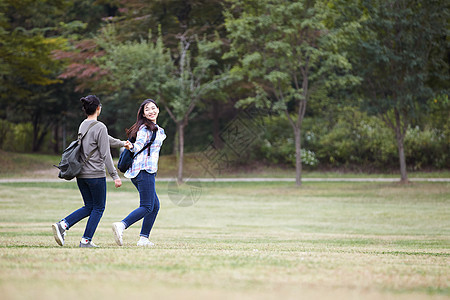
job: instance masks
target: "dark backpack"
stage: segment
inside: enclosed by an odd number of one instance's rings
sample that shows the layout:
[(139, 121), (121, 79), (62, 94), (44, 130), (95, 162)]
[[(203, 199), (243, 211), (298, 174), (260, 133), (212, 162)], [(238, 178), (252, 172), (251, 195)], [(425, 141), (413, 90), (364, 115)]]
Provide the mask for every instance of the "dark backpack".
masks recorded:
[[(152, 135), (151, 140), (137, 153), (133, 154), (130, 150), (126, 149), (124, 149), (120, 155), (118, 162), (118, 169), (123, 173), (125, 173), (132, 165), (134, 158), (142, 152), (147, 148), (151, 146), (155, 139), (157, 134), (156, 130), (155, 132), (152, 133)], [(149, 150), (148, 155), (150, 155), (150, 151)]]
[(80, 172), (83, 165), (90, 159), (92, 155), (97, 149), (92, 150), (84, 161), (81, 157), (82, 147), (82, 140), (87, 133), (92, 127), (98, 123), (98, 121), (92, 123), (84, 134), (78, 133), (78, 139), (71, 142), (69, 146), (63, 151), (61, 160), (59, 165), (53, 165), (60, 170), (58, 177), (66, 180), (70, 180), (77, 176)]

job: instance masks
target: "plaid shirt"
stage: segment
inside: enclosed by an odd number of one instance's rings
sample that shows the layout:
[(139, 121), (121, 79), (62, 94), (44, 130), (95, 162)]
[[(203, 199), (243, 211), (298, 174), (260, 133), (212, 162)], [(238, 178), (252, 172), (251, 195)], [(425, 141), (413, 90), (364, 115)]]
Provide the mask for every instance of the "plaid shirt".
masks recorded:
[[(157, 134), (155, 139), (151, 146), (144, 150), (139, 155), (134, 158), (133, 162), (132, 167), (127, 170), (124, 175), (127, 178), (133, 178), (137, 176), (141, 170), (145, 170), (150, 173), (156, 173), (158, 168), (158, 164), (160, 149), (164, 140), (165, 140), (166, 136), (163, 128), (157, 126), (158, 128)], [(137, 133), (136, 141), (133, 145), (131, 152), (137, 153), (149, 142), (152, 136), (152, 132), (147, 129), (145, 125), (142, 125)], [(150, 156), (148, 154), (150, 150)]]

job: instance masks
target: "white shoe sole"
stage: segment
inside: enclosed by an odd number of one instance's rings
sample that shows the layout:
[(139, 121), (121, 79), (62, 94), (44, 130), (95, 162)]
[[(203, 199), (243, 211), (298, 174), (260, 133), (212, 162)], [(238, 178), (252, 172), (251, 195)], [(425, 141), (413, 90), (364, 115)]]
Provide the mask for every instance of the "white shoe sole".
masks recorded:
[[(116, 242), (119, 246), (123, 246), (123, 239), (120, 233), (120, 229), (119, 229), (117, 224), (115, 223), (113, 223), (112, 228), (114, 235), (115, 240)], [(123, 231), (122, 232), (123, 234)]]
[(56, 242), (61, 246), (65, 245), (64, 244), (64, 240), (60, 232), (57, 224), (55, 223), (56, 224), (52, 224), (53, 234)]
[(141, 243), (137, 242), (137, 246), (144, 247), (153, 247), (155, 244), (151, 242), (145, 243)]

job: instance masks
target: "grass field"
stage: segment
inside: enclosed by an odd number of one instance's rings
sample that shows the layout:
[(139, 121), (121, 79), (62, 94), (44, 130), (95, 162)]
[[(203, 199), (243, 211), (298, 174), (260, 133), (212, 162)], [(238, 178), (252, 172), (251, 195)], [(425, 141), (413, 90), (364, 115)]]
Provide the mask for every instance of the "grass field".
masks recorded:
[[(60, 159), (60, 155), (32, 154), (5, 152), (0, 149), (0, 179), (15, 178), (33, 178), (56, 179), (58, 171), (53, 165), (58, 164)], [(204, 167), (198, 161), (195, 153), (186, 154), (184, 162), (184, 174), (185, 178), (211, 177), (242, 178), (254, 177), (263, 178), (291, 178), (295, 179), (295, 168), (289, 168), (278, 166), (268, 166), (262, 163), (257, 165), (246, 166), (220, 172), (207, 172)], [(389, 174), (355, 172), (351, 172), (340, 170), (329, 171), (309, 170), (305, 169), (302, 174), (303, 178), (393, 178), (401, 179), (399, 173), (395, 171)], [(172, 155), (161, 156), (159, 162), (159, 170), (158, 174), (160, 178), (175, 178), (177, 175), (177, 166), (176, 157)], [(417, 171), (408, 173), (408, 178), (450, 178), (450, 169), (431, 172)]]
[[(117, 190), (109, 181), (107, 208), (94, 238), (100, 249), (81, 249), (77, 247), (84, 229), (85, 220), (69, 230), (65, 247), (58, 247), (53, 238), (50, 225), (80, 206), (81, 201), (75, 182), (46, 183), (0, 183), (0, 299), (137, 299), (141, 298), (158, 299), (450, 299), (449, 283), (450, 279), (450, 183), (414, 183), (406, 186), (393, 183), (368, 183), (320, 182), (306, 183), (299, 189), (288, 183), (200, 183), (192, 189), (185, 187), (178, 189), (166, 182), (156, 184), (162, 206), (150, 239), (156, 244), (154, 248), (142, 249), (135, 246), (138, 238), (140, 223), (125, 231), (123, 248), (115, 245), (110, 227), (112, 222), (120, 220), (138, 204), (137, 192), (129, 181)], [(186, 207), (177, 205), (177, 192), (196, 201), (194, 205)]]

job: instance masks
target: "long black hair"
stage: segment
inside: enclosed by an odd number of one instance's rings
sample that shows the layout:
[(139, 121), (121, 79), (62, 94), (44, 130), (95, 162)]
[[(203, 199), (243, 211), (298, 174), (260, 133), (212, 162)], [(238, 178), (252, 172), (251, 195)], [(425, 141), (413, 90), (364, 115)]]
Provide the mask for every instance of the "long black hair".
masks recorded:
[(79, 100), (82, 102), (82, 108), (86, 115), (89, 116), (94, 114), (99, 105), (101, 105), (100, 100), (96, 95), (90, 95), (83, 97)]
[(147, 99), (142, 102), (142, 103), (139, 108), (137, 115), (136, 123), (135, 123), (128, 129), (126, 129), (127, 136), (129, 140), (135, 141), (136, 139), (137, 133), (142, 125), (146, 125), (147, 129), (148, 129), (153, 132), (157, 130), (157, 128), (156, 124), (151, 121), (144, 116), (144, 107), (149, 103), (153, 103), (157, 108), (158, 106), (156, 103), (153, 99)]

